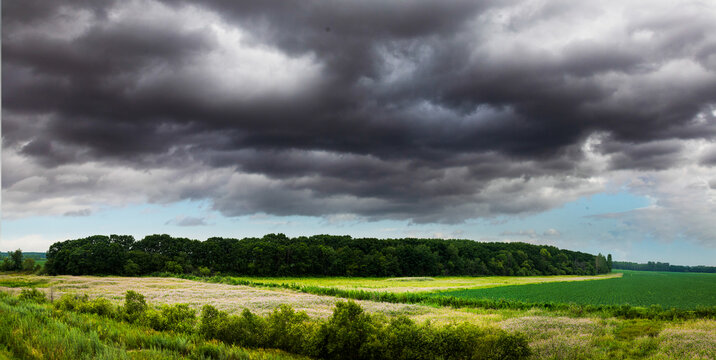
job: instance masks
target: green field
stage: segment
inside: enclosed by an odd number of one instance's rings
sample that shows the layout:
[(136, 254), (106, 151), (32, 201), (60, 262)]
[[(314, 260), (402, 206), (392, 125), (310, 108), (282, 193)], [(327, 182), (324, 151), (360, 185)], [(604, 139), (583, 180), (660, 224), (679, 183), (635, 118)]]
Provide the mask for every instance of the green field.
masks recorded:
[(473, 288), (487, 288), (512, 285), (537, 284), (541, 283), (598, 280), (602, 280), (621, 276), (620, 272), (601, 275), (564, 275), (519, 277), (515, 276), (463, 276), (409, 277), (387, 278), (359, 277), (230, 277), (236, 280), (263, 284), (282, 285), (310, 286), (348, 290), (355, 290), (376, 291), (397, 293), (412, 292), (426, 292), (440, 290)]
[(642, 306), (659, 305), (665, 308), (691, 309), (706, 306), (716, 306), (716, 274), (657, 272), (650, 272), (619, 270), (624, 273), (623, 277), (596, 281), (561, 282), (495, 287), (484, 289), (469, 289), (441, 292), (435, 296), (452, 296), (460, 298), (477, 298), (500, 299), (539, 303), (569, 303), (599, 305), (623, 305)]

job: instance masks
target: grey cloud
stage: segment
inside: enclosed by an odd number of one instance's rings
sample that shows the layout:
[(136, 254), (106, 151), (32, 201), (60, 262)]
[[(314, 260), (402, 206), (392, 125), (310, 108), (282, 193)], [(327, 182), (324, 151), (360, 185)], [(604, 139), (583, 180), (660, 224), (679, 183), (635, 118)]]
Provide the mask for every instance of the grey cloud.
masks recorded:
[(707, 166), (716, 166), (716, 146), (712, 146), (707, 152), (705, 152), (700, 159), (700, 164)]
[(92, 214), (92, 211), (89, 209), (80, 209), (82, 210), (69, 211), (64, 213), (64, 216), (77, 217), (88, 216)]
[[(471, 218), (539, 212), (600, 189), (590, 179), (601, 174), (586, 161), (583, 144), (594, 133), (608, 134), (596, 151), (609, 157), (611, 170), (666, 170), (684, 162), (682, 141), (715, 137), (716, 122), (711, 114), (716, 86), (714, 10), (694, 12), (694, 4), (671, 11), (632, 12), (635, 4), (627, 5), (626, 16), (604, 32), (592, 32), (589, 39), (572, 39), (559, 27), (570, 19), (587, 19), (595, 13), (585, 5), (566, 1), (532, 4), (529, 12), (524, 2), (422, 1), (302, 2), (295, 4), (262, 1), (146, 2), (68, 2), (65, 7), (3, 3), (3, 146), (28, 163), (40, 164), (37, 173), (92, 164), (106, 171), (113, 168), (173, 173), (194, 183), (161, 191), (137, 189), (145, 197), (159, 202), (208, 198), (226, 216), (262, 213), (281, 215), (355, 214), (367, 219), (392, 218), (423, 222), (458, 222)], [(90, 19), (75, 37), (50, 32), (52, 19), (87, 8)], [(80, 190), (49, 176), (45, 193), (76, 197)], [(11, 182), (2, 183), (5, 190), (34, 175), (9, 168)], [(553, 27), (554, 44), (532, 37)], [(99, 176), (91, 175), (98, 191), (107, 191)], [(552, 195), (544, 195), (537, 189), (553, 189)], [(642, 33), (654, 34), (647, 40), (638, 40)]]
[(166, 222), (165, 225), (172, 225), (188, 227), (195, 226), (204, 226), (208, 225), (206, 222), (205, 218), (201, 217), (180, 216)]
[(601, 150), (604, 154), (608, 154), (612, 155), (611, 162), (611, 168), (616, 169), (657, 170), (661, 170), (670, 168), (684, 161), (682, 153), (684, 146), (678, 141), (670, 140), (668, 141), (656, 141), (644, 143), (625, 143), (614, 141), (606, 141), (602, 143)]

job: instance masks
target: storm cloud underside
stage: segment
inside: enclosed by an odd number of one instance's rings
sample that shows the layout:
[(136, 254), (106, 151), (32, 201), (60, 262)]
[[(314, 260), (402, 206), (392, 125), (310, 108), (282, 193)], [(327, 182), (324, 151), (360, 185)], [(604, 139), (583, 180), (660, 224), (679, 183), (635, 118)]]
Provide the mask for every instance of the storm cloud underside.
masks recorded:
[(3, 2), (2, 44), (3, 102), (3, 217), (14, 218), (44, 214), (88, 214), (104, 206), (143, 202), (168, 203), (189, 199), (210, 201), (214, 209), (228, 216), (256, 214), (324, 216), (349, 213), (367, 220), (398, 219), (419, 223), (457, 223), (471, 219), (538, 213), (617, 185), (654, 199), (654, 206), (627, 215), (637, 224), (663, 224), (663, 217), (689, 218), (688, 230), (678, 226), (660, 231), (671, 236), (689, 236), (715, 245), (716, 187), (716, 8), (706, 2), (655, 2), (615, 1), (591, 5), (572, 1), (378, 1), (326, 2), (218, 1), (201, 2), (145, 1)]

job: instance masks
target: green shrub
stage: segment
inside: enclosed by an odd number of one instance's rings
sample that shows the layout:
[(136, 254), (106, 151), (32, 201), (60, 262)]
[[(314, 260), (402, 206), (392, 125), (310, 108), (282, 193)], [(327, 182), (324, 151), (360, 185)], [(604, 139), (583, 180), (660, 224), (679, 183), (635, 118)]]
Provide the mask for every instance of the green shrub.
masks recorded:
[(161, 315), (165, 323), (165, 329), (178, 332), (188, 333), (195, 329), (196, 321), (196, 311), (185, 304), (176, 304), (171, 306), (167, 305), (161, 307)]
[(124, 316), (127, 321), (131, 323), (138, 321), (147, 309), (147, 305), (144, 296), (132, 290), (128, 290), (125, 295), (125, 303), (123, 309)]
[(164, 270), (167, 272), (172, 273), (179, 274), (183, 273), (183, 269), (181, 265), (178, 262), (174, 261), (166, 261)]
[(97, 314), (98, 315), (113, 318), (115, 317), (117, 313), (116, 306), (112, 304), (110, 300), (100, 297), (84, 302), (79, 305), (79, 311), (85, 313)]
[(311, 338), (313, 328), (309, 326), (309, 316), (304, 312), (296, 312), (288, 305), (283, 304), (267, 316), (266, 342), (272, 346), (280, 349), (295, 353), (304, 353), (306, 350), (306, 339)]
[(364, 348), (364, 354), (368, 355), (372, 358), (395, 359), (430, 359), (435, 358), (433, 353), (429, 351), (432, 340), (430, 328), (417, 326), (414, 321), (404, 316), (400, 316), (390, 321), (388, 326), (381, 328), (379, 336), (374, 337), (367, 347)]
[(206, 339), (219, 339), (219, 332), (226, 322), (228, 316), (226, 313), (222, 312), (210, 305), (203, 305), (201, 313), (201, 320), (198, 329), (198, 333)]
[(232, 331), (225, 330), (226, 337), (231, 337), (234, 339), (233, 343), (248, 347), (270, 347), (267, 342), (266, 333), (267, 324), (265, 319), (252, 313), (247, 309), (243, 309), (241, 316), (232, 316), (227, 323), (227, 326), (232, 328)]
[(83, 313), (95, 314), (111, 318), (115, 318), (120, 314), (120, 309), (109, 300), (101, 297), (90, 300), (87, 295), (69, 294), (65, 294), (53, 303), (54, 309), (65, 311), (73, 311)]
[(211, 271), (209, 268), (201, 266), (201, 267), (198, 268), (198, 272), (200, 276), (205, 277), (207, 277), (211, 275)]
[(46, 297), (44, 293), (34, 288), (30, 288), (28, 289), (22, 289), (20, 295), (19, 294), (19, 299), (24, 300), (26, 300), (37, 303), (43, 303), (47, 301)]
[(376, 327), (370, 315), (364, 313), (363, 309), (359, 305), (352, 301), (346, 302), (337, 302), (332, 316), (328, 322), (321, 325), (314, 342), (315, 346), (313, 355), (321, 358), (330, 359), (357, 359), (361, 358), (361, 350), (368, 352), (368, 348), (362, 349), (368, 342), (371, 335), (375, 333)]
[(626, 340), (632, 340), (639, 337), (645, 336), (652, 337), (657, 337), (661, 329), (661, 325), (657, 322), (645, 320), (632, 320), (621, 324), (615, 329), (614, 334), (617, 339)]

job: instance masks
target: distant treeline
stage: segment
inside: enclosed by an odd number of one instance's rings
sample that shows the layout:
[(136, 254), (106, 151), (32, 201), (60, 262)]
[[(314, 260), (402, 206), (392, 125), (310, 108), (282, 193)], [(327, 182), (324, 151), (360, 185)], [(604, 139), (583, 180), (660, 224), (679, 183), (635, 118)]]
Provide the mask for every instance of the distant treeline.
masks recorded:
[(615, 269), (629, 270), (652, 271), (679, 272), (687, 272), (710, 273), (716, 273), (716, 267), (712, 266), (705, 266), (701, 265), (697, 266), (671, 265), (669, 263), (655, 262), (650, 261), (647, 263), (639, 263), (619, 261), (614, 261), (612, 267)]
[[(24, 258), (31, 258), (35, 260), (42, 260), (46, 259), (46, 253), (44, 252), (22, 252)], [(8, 252), (6, 253), (0, 252), (0, 259), (3, 259), (7, 257), (11, 257), (13, 252)]]
[(247, 238), (241, 239), (213, 238), (203, 241), (172, 237), (168, 235), (150, 235), (139, 241), (128, 235), (94, 236), (54, 243), (48, 251), (45, 269), (50, 274), (94, 274), (139, 275), (157, 272), (190, 273), (205, 275), (218, 272), (255, 276), (377, 276), (498, 275), (557, 275), (574, 274), (578, 275), (608, 273), (611, 269), (610, 259), (603, 256), (523, 243), (482, 243), (469, 240), (352, 238), (348, 236), (319, 235), (308, 237), (289, 238), (282, 234), (269, 234), (261, 238)]

